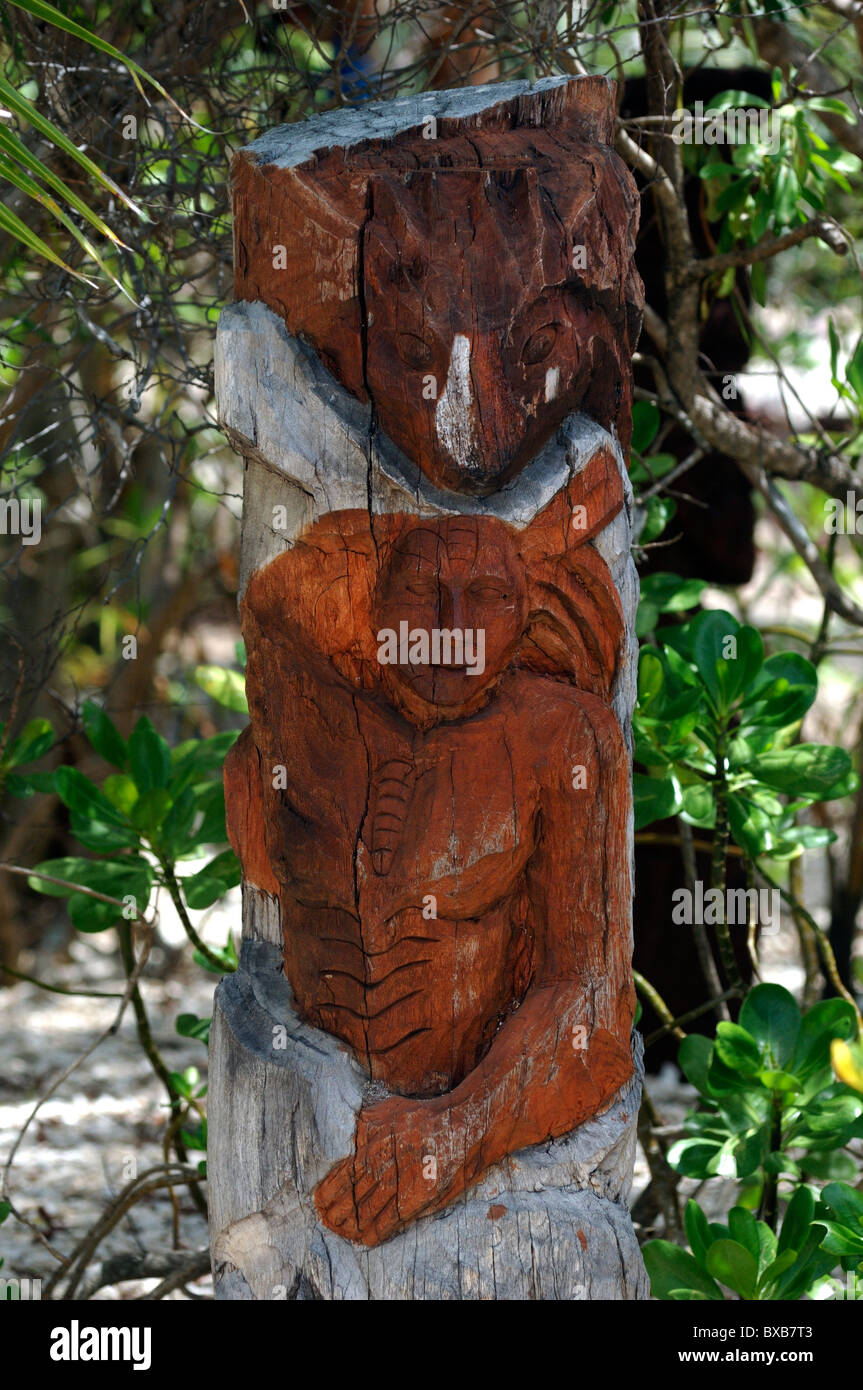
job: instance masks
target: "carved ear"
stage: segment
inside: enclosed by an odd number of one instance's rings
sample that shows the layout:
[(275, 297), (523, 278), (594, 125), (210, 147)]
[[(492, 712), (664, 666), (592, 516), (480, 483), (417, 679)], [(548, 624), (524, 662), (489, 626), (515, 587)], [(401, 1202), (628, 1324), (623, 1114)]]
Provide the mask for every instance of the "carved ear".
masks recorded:
[(566, 674), (579, 687), (608, 702), (611, 698), (625, 633), (620, 601), (606, 564), (592, 547), (586, 547), (568, 560), (556, 560), (534, 565), (527, 575), (531, 609), (519, 663), (525, 668), (549, 674)]
[(590, 541), (610, 523), (623, 507), (623, 484), (616, 460), (604, 447), (594, 455), (586, 466), (522, 532), (519, 548), (526, 565), (541, 562), (551, 555), (566, 556)]
[(626, 634), (619, 597), (605, 562), (589, 542), (611, 522), (623, 506), (623, 485), (615, 458), (603, 448), (523, 533), (520, 551), (526, 567), (530, 600), (530, 617), (519, 659), (524, 667), (550, 674), (566, 674), (580, 687), (609, 701)]
[[(570, 528), (573, 535), (573, 542), (576, 548), (591, 540), (609, 525), (623, 507), (623, 483), (616, 460), (604, 448), (569, 485), (567, 492), (573, 506), (583, 508), (583, 512), (574, 512)], [(584, 518), (584, 527), (575, 523)]]

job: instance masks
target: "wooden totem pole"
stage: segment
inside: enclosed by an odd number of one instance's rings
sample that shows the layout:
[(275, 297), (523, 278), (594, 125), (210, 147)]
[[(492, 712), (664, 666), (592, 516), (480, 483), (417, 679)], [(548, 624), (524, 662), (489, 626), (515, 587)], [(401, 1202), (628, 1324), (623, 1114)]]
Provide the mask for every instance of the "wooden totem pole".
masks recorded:
[(328, 114), (266, 134), (235, 160), (236, 301), (220, 318), (216, 373), (220, 421), (246, 465), (240, 594), (251, 722), (225, 766), (229, 830), (245, 872), (241, 968), (218, 989), (210, 1058), (210, 1211), (216, 1294), (225, 1299), (629, 1299), (646, 1297), (646, 1280), (628, 1212), (641, 1072), (632, 1041), (630, 721), (634, 693), (636, 576), (629, 549), (630, 365), (643, 299), (632, 260), (639, 205), (631, 178), (613, 151), (613, 89), (605, 79), (584, 77), (441, 92)]

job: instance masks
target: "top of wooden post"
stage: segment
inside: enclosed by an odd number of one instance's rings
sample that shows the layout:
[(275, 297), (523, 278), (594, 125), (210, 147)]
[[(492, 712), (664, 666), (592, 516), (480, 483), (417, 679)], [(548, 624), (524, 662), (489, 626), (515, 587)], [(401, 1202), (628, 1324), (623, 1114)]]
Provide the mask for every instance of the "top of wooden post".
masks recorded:
[[(241, 157), (278, 168), (294, 168), (314, 162), (316, 158), (334, 147), (359, 152), (377, 143), (422, 137), (423, 129), (433, 119), (437, 124), (437, 137), (441, 139), (470, 129), (501, 130), (532, 126), (551, 128), (560, 123), (581, 125), (584, 137), (605, 144), (613, 143), (615, 81), (599, 76), (541, 78), (535, 82), (516, 81), (451, 90), (429, 92), (330, 111), (293, 124), (280, 126), (266, 132), (239, 153)], [(428, 156), (436, 155), (441, 147), (436, 145)]]

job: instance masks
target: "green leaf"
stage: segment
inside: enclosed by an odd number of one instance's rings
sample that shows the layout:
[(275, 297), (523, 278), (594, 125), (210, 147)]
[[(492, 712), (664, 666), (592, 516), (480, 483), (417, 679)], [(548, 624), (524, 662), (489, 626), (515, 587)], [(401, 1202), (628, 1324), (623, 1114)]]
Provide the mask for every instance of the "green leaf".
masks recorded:
[(37, 718), (27, 723), (19, 736), (14, 742), (5, 760), (7, 766), (16, 767), (39, 758), (54, 745), (54, 730), (49, 721), (43, 718)]
[(636, 830), (641, 829), (655, 821), (675, 814), (680, 809), (680, 789), (676, 778), (670, 777), (660, 779), (635, 772), (633, 779), (633, 784)]
[(829, 112), (840, 115), (851, 125), (856, 125), (856, 116), (845, 102), (837, 98), (816, 96), (807, 99), (807, 106), (812, 110)]
[(190, 740), (175, 749), (172, 756), (172, 789), (175, 795), (189, 786), (199, 781), (208, 773), (221, 768), (229, 751), (240, 735), (240, 730), (231, 730), (216, 735), (204, 740)]
[(757, 1281), (757, 1262), (752, 1253), (733, 1239), (716, 1241), (708, 1252), (706, 1259), (707, 1270), (716, 1280), (730, 1288), (744, 1299), (749, 1300), (755, 1296)]
[(136, 724), (129, 741), (128, 748), (129, 770), (140, 792), (146, 792), (167, 786), (171, 772), (171, 758), (169, 745), (157, 732), (147, 716), (142, 716)]
[(760, 1169), (765, 1145), (764, 1135), (762, 1129), (756, 1129), (736, 1141), (732, 1149), (735, 1170), (734, 1175), (740, 1180), (750, 1177)]
[(652, 402), (639, 400), (634, 403), (632, 410), (632, 424), (633, 428), (631, 446), (634, 451), (642, 455), (652, 444), (659, 430), (660, 422), (660, 414), (657, 406)]
[(801, 1169), (807, 1179), (811, 1178), (823, 1182), (830, 1180), (838, 1180), (851, 1181), (856, 1177), (858, 1169), (854, 1159), (850, 1154), (842, 1152), (827, 1152), (825, 1153), (807, 1153), (801, 1161)]
[(639, 655), (639, 673), (638, 686), (639, 700), (644, 708), (648, 708), (658, 697), (662, 689), (665, 678), (665, 669), (660, 655), (653, 649), (649, 647), (643, 647)]
[[(54, 219), (59, 222), (81, 247), (98, 265), (120, 290), (125, 293), (124, 287), (114, 275), (90, 240), (80, 229), (52, 194), (50, 194), (20, 166), (30, 162), (26, 156), (22, 157), (21, 153), (25, 148), (16, 136), (11, 136), (0, 127), (0, 176), (22, 191), (30, 198), (45, 208)], [(20, 163), (6, 156), (9, 148)], [(79, 273), (75, 272), (79, 278), (84, 279)]]
[(139, 798), (139, 792), (131, 778), (127, 774), (118, 773), (107, 776), (102, 785), (102, 793), (122, 816), (129, 818)]
[(739, 1019), (740, 1026), (756, 1040), (775, 1067), (783, 1069), (793, 1056), (801, 1024), (801, 1013), (792, 995), (780, 985), (767, 983), (758, 985), (749, 992), (741, 1008)]
[(753, 1037), (742, 1026), (724, 1020), (717, 1023), (716, 1036), (714, 1047), (716, 1055), (725, 1066), (742, 1075), (752, 1077), (762, 1069), (762, 1061), (759, 1049)]
[(822, 1248), (828, 1253), (838, 1258), (851, 1258), (855, 1260), (863, 1260), (863, 1230), (853, 1230), (833, 1221), (821, 1219), (820, 1223), (824, 1228), (826, 1233), (822, 1242)]
[(863, 1098), (846, 1094), (831, 1096), (824, 1100), (810, 1103), (803, 1114), (801, 1127), (796, 1129), (793, 1142), (795, 1147), (812, 1148), (841, 1147), (850, 1137), (850, 1129), (863, 1110)]
[(762, 754), (750, 763), (750, 772), (760, 781), (778, 790), (796, 797), (802, 796), (817, 799), (829, 799), (831, 788), (852, 769), (849, 754), (842, 748), (817, 744), (797, 744), (792, 747)]
[(847, 1000), (837, 998), (820, 1001), (807, 1011), (801, 1022), (791, 1068), (798, 1077), (805, 1080), (824, 1072), (826, 1084), (830, 1076), (830, 1044), (834, 1037), (846, 1040), (856, 1035), (856, 1019), (853, 1007)]
[(700, 1266), (704, 1269), (707, 1250), (711, 1243), (711, 1237), (706, 1216), (698, 1205), (693, 1199), (688, 1199), (684, 1213), (684, 1223), (688, 1241), (693, 1254)]
[(196, 851), (192, 829), (197, 813), (197, 799), (192, 788), (187, 787), (176, 797), (159, 829), (159, 844), (173, 862), (187, 853)]
[(58, 194), (67, 203), (93, 226), (104, 237), (116, 245), (125, 246), (102, 218), (90, 208), (86, 202), (48, 166), (42, 162), (28, 146), (13, 133), (0, 127), (0, 148), (4, 153), (33, 171)]
[(713, 1055), (713, 1044), (708, 1038), (700, 1034), (690, 1033), (682, 1040), (678, 1054), (678, 1063), (687, 1081), (703, 1095), (707, 1096), (711, 1095), (708, 1076)]
[(771, 1263), (767, 1265), (759, 1279), (758, 1284), (759, 1291), (766, 1291), (784, 1273), (796, 1263), (798, 1253), (793, 1249), (787, 1249), (777, 1256)]
[(194, 1066), (189, 1066), (182, 1073), (174, 1071), (170, 1072), (169, 1078), (174, 1090), (181, 1096), (187, 1099), (193, 1098), (200, 1079), (199, 1072)]
[(70, 817), (70, 826), (73, 836), (85, 847), (101, 854), (110, 854), (117, 850), (132, 849), (140, 849), (140, 836), (132, 827), (127, 828), (98, 818), (93, 815), (79, 815), (73, 813)]
[(863, 338), (860, 339), (846, 367), (846, 377), (858, 401), (863, 403)]
[(818, 681), (816, 669), (807, 659), (796, 653), (784, 652), (768, 657), (745, 693), (744, 702), (744, 724), (783, 726), (797, 721), (807, 712), (816, 697)]
[(673, 1169), (684, 1176), (699, 1179), (704, 1179), (713, 1175), (715, 1162), (721, 1149), (720, 1141), (695, 1138), (687, 1138), (675, 1142), (668, 1151), (668, 1162)]
[(718, 1285), (703, 1271), (690, 1253), (667, 1241), (653, 1240), (646, 1243), (642, 1251), (650, 1281), (652, 1297), (662, 1300), (668, 1300), (674, 1291), (681, 1290), (693, 1291), (713, 1301), (724, 1301)]
[(245, 678), (242, 672), (210, 665), (197, 667), (194, 674), (195, 682), (219, 704), (231, 710), (248, 714), (248, 706), (245, 690)]
[(690, 623), (693, 661), (714, 704), (718, 707), (722, 706), (724, 689), (727, 683), (724, 670), (729, 658), (727, 654), (732, 648), (729, 639), (736, 640), (740, 625), (732, 615), (722, 610), (708, 610), (697, 615)]
[(193, 956), (194, 962), (209, 972), (217, 975), (234, 972), (237, 968), (238, 961), (232, 937), (229, 935), (227, 944), (223, 949), (208, 944), (208, 949), (212, 955), (220, 964), (216, 965), (199, 951), (195, 949)]
[[(813, 1282), (835, 1265), (835, 1258), (820, 1251), (818, 1248), (825, 1233), (823, 1225), (815, 1223), (802, 1232), (803, 1238), (802, 1243), (796, 1246), (789, 1244), (788, 1248), (797, 1248), (797, 1260), (779, 1279), (773, 1294), (774, 1299), (792, 1301), (800, 1298)], [(783, 1248), (780, 1236), (780, 1254)]]
[(766, 268), (764, 262), (757, 262), (750, 267), (750, 287), (755, 300), (762, 307), (766, 306), (767, 298)]
[(85, 733), (91, 745), (106, 762), (122, 770), (126, 767), (127, 745), (112, 721), (102, 708), (93, 701), (88, 699), (82, 707), (82, 717)]
[(709, 784), (695, 783), (682, 788), (682, 817), (688, 823), (697, 827), (712, 828), (715, 824), (716, 809), (713, 789)]
[(838, 360), (840, 348), (840, 340), (832, 317), (828, 317), (828, 330), (830, 350), (831, 376), (834, 385), (838, 385)]
[[(69, 808), (76, 820), (75, 833), (80, 835), (81, 821), (86, 829), (88, 820), (106, 827), (113, 827), (128, 837), (128, 829), (124, 818), (121, 814), (91, 781), (76, 768), (61, 765), (55, 772), (55, 788), (62, 802)], [(121, 839), (120, 843), (128, 843), (128, 839)]]
[(729, 1237), (750, 1252), (758, 1265), (761, 1248), (759, 1236), (758, 1225), (753, 1215), (742, 1207), (736, 1206), (729, 1211), (728, 1218)]
[(654, 495), (648, 499), (645, 507), (646, 519), (639, 535), (638, 541), (639, 545), (647, 545), (659, 537), (675, 514), (676, 510), (676, 502), (671, 498)]
[(170, 792), (164, 787), (157, 787), (143, 793), (135, 802), (130, 817), (135, 828), (153, 842), (158, 833), (159, 828), (170, 810), (172, 803)]
[[(26, 223), (9, 209), (0, 204), (0, 229), (21, 243), (31, 251), (92, 286), (93, 282), (88, 280), (55, 253), (46, 242), (28, 227)], [(0, 81), (0, 99), (2, 99), (3, 90), (2, 81)]]
[(821, 1200), (825, 1203), (835, 1219), (851, 1229), (859, 1229), (863, 1235), (863, 1194), (843, 1183), (831, 1183), (824, 1188), (820, 1195)]
[(751, 799), (735, 793), (729, 793), (727, 802), (729, 825), (734, 841), (750, 855), (756, 857), (769, 852), (775, 845), (777, 838), (777, 828), (770, 816)]
[[(110, 190), (144, 221), (150, 220), (118, 185), (108, 176), (59, 129), (0, 74), (0, 97), (11, 110), (83, 169), (102, 186)], [(10, 0), (12, 4), (19, 0)]]
[(640, 588), (642, 602), (646, 600), (660, 612), (679, 612), (695, 607), (707, 582), (697, 579), (686, 579), (672, 573), (656, 573), (642, 577)]
[(110, 860), (71, 858), (44, 861), (35, 867), (41, 872), (68, 881), (66, 887), (48, 883), (34, 876), (27, 881), (34, 890), (52, 896), (69, 898), (69, 916), (76, 929), (87, 932), (98, 932), (114, 925), (122, 915), (122, 908), (87, 896), (76, 891), (76, 884), (122, 901), (133, 897), (135, 910), (143, 912), (148, 905), (153, 883), (153, 869), (147, 861), (131, 856), (123, 859)]
[(801, 1089), (801, 1081), (792, 1074), (778, 1069), (765, 1069), (758, 1073), (758, 1080), (767, 1090), (789, 1095), (796, 1093)]
[(182, 880), (181, 886), (189, 909), (198, 910), (208, 907), (222, 896), (232, 887), (240, 882), (241, 872), (239, 861), (232, 850), (227, 850), (213, 859), (197, 873)]
[[(32, 877), (28, 877), (28, 886), (34, 891), (50, 897), (67, 897), (76, 891), (76, 884), (85, 883), (85, 879), (92, 869), (94, 862), (99, 862), (79, 857), (65, 857), (56, 859), (43, 861), (36, 866)], [(57, 885), (39, 877), (40, 873), (64, 881)], [(84, 886), (93, 886), (89, 882)]]
[(762, 665), (764, 653), (763, 640), (755, 628), (747, 625), (741, 626), (732, 615), (722, 610), (709, 610), (696, 616), (692, 621), (692, 648), (695, 665), (717, 709), (721, 712), (728, 711), (743, 691), (753, 683)]
[(191, 1013), (185, 1013), (178, 1016), (175, 1023), (176, 1032), (181, 1036), (193, 1038), (200, 1041), (207, 1046), (212, 1022), (212, 1018), (201, 1018)]

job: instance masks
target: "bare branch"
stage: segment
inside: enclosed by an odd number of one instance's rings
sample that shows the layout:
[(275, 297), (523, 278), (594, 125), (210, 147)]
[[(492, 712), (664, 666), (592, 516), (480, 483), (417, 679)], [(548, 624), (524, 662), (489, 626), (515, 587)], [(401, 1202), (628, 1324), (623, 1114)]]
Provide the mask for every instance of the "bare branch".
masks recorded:
[(699, 278), (734, 267), (748, 266), (765, 261), (812, 237), (817, 237), (838, 255), (845, 256), (849, 252), (848, 235), (836, 224), (817, 217), (779, 236), (764, 239), (752, 247), (745, 247), (729, 252), (696, 260), (689, 268), (688, 273)]

